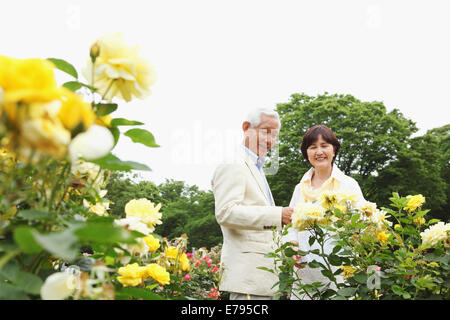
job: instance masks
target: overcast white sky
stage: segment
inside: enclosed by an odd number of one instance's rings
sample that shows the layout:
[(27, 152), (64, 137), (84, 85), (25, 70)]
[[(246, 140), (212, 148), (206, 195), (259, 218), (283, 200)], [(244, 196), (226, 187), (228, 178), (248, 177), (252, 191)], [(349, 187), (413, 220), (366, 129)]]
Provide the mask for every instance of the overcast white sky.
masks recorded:
[(210, 189), (210, 179), (216, 163), (235, 141), (239, 142), (240, 128), (244, 116), (254, 107), (275, 108), (277, 103), (287, 102), (292, 93), (301, 92), (311, 95), (327, 92), (353, 95), (362, 101), (383, 101), (389, 111), (396, 107), (408, 118), (416, 122), (421, 134), (432, 128), (448, 124), (450, 112), (449, 92), (450, 86), (450, 0), (407, 1), (393, 0), (313, 1), (287, 0), (265, 1), (234, 0), (86, 1), (15, 1), (2, 2), (0, 13), (0, 54), (21, 58), (38, 57), (56, 57), (72, 62), (80, 74), (88, 59), (89, 47), (96, 38), (110, 32), (122, 31), (127, 43), (141, 46), (141, 54), (152, 62), (158, 74), (158, 81), (152, 88), (153, 94), (143, 101), (119, 104), (119, 109), (114, 115), (146, 123), (145, 128), (153, 133), (161, 148), (151, 149), (132, 142), (123, 135), (114, 153), (124, 160), (132, 160), (147, 164), (154, 171), (141, 177), (159, 184), (169, 177), (197, 185), (202, 189)]

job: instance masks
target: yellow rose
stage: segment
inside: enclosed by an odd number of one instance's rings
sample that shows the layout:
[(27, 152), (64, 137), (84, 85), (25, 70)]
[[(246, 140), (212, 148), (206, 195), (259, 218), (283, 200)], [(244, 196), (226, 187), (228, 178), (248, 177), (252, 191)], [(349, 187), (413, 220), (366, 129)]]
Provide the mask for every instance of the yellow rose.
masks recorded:
[(0, 56), (0, 86), (3, 92), (2, 98), (5, 111), (10, 121), (15, 123), (17, 114), (17, 102), (30, 103), (39, 102), (44, 103), (59, 99), (60, 93), (53, 72), (54, 64), (47, 60), (37, 59), (17, 59), (4, 56)]
[(301, 203), (294, 208), (294, 212), (292, 216), (292, 223), (293, 227), (299, 231), (303, 231), (304, 230), (312, 227), (318, 223), (325, 223), (326, 221), (325, 210), (322, 206), (308, 203)]
[(170, 246), (165, 249), (165, 254), (168, 259), (175, 260), (177, 259), (179, 250), (178, 249), (178, 248), (174, 246)]
[(19, 117), (21, 118), (20, 129), (21, 134), (19, 137), (20, 154), (26, 158), (34, 150), (43, 154), (47, 154), (59, 159), (66, 155), (71, 138), (70, 132), (66, 130), (57, 115), (59, 108), (58, 100), (54, 102), (43, 104), (39, 103), (35, 103), (26, 108), (28, 112), (24, 110), (24, 114)]
[(2, 147), (0, 147), (0, 160), (2, 160), (4, 166), (9, 167), (13, 166), (16, 160), (16, 159), (15, 155), (6, 148)]
[(432, 247), (437, 245), (440, 241), (444, 241), (444, 245), (447, 245), (449, 237), (448, 231), (449, 233), (450, 229), (450, 223), (439, 222), (435, 224), (434, 224), (424, 231), (420, 233), (422, 240), (422, 244), (426, 246), (430, 246)]
[(399, 224), (395, 224), (394, 229), (399, 231), (402, 230), (402, 226)]
[(178, 248), (174, 246), (170, 246), (166, 248), (165, 253), (166, 257), (174, 263), (177, 262), (178, 264), (178, 268), (184, 271), (189, 271), (190, 267), (189, 260), (187, 256), (184, 252), (180, 254)]
[(408, 195), (406, 198), (408, 199), (407, 206), (403, 208), (408, 211), (411, 212), (422, 206), (422, 205), (425, 201), (425, 197), (424, 197), (420, 194), (414, 196)]
[(336, 193), (338, 204), (348, 207), (350, 206), (353, 207), (356, 203), (357, 195), (354, 193), (343, 191), (341, 192)]
[(381, 244), (385, 244), (389, 237), (389, 234), (383, 231), (378, 233), (377, 234), (377, 238), (380, 242)]
[(377, 208), (376, 209), (376, 204), (368, 201), (365, 201), (364, 203), (359, 209), (365, 217), (370, 217), (376, 212)]
[(343, 266), (340, 268), (344, 271), (343, 272), (344, 279), (349, 279), (347, 278), (353, 277), (354, 273), (357, 269), (351, 266)]
[(150, 229), (153, 233), (155, 225), (158, 225), (162, 223), (161, 219), (162, 215), (159, 211), (161, 204), (159, 204), (155, 207), (154, 203), (144, 198), (140, 199), (134, 199), (128, 202), (125, 207), (126, 216), (127, 218), (134, 217), (138, 218), (142, 222), (146, 224)]
[(347, 211), (347, 207), (342, 205), (335, 205), (335, 208), (339, 209), (341, 213), (346, 213)]
[(93, 205), (90, 203), (85, 199), (83, 199), (84, 205), (87, 207), (89, 207), (89, 212), (94, 213), (100, 216), (108, 216), (108, 212), (110, 203), (109, 201), (105, 201), (99, 202), (94, 205)]
[(370, 215), (370, 221), (375, 224), (377, 225), (378, 230), (381, 230), (386, 228), (386, 225), (391, 226), (392, 226), (392, 222), (386, 219), (389, 217), (386, 212), (382, 210), (376, 209), (376, 210), (371, 217)]
[(187, 272), (190, 270), (190, 265), (189, 260), (186, 254), (187, 253), (183, 253), (180, 258), (180, 262), (179, 262), (181, 270)]
[(83, 131), (87, 130), (94, 122), (96, 117), (89, 103), (84, 102), (80, 96), (65, 88), (61, 88), (61, 93), (62, 105), (59, 111), (59, 117), (61, 121), (67, 129), (72, 130), (79, 126), (81, 124), (83, 125), (82, 130)]
[[(139, 50), (137, 46), (133, 47), (126, 46), (124, 42), (123, 37), (120, 33), (115, 33), (104, 36), (96, 41), (95, 55), (95, 65), (89, 58), (87, 67), (83, 72), (88, 81), (97, 88), (99, 93), (109, 100), (113, 97), (117, 97), (126, 101), (130, 101), (134, 97), (143, 99), (151, 93), (149, 87), (155, 83), (156, 79), (156, 74), (152, 66), (144, 59), (138, 56)], [(92, 79), (92, 70), (94, 70), (94, 79)]]
[(327, 210), (332, 210), (332, 209), (338, 202), (338, 200), (336, 192), (332, 191), (324, 191), (320, 196), (319, 203)]
[(151, 252), (155, 252), (160, 247), (160, 243), (159, 240), (152, 235), (149, 235), (143, 238), (149, 248), (149, 249)]
[(170, 275), (166, 270), (166, 269), (157, 264), (153, 263), (148, 265), (144, 267), (146, 277), (150, 277), (156, 281), (161, 285), (166, 285), (170, 283)]
[(420, 217), (413, 219), (413, 223), (417, 225), (417, 226), (421, 226), (422, 225), (426, 222), (424, 218), (423, 217)]
[(116, 278), (123, 286), (136, 286), (141, 284), (142, 283), (146, 273), (146, 269), (145, 267), (141, 267), (136, 263), (132, 263), (134, 264), (129, 264), (123, 267), (119, 268), (118, 273), (121, 275)]

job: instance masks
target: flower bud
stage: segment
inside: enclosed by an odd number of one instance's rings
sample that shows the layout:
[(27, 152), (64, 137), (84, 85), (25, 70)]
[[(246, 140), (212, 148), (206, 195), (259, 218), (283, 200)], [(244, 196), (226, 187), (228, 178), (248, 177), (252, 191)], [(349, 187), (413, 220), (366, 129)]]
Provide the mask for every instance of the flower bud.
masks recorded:
[(413, 219), (413, 223), (417, 225), (417, 226), (421, 226), (422, 225), (426, 222), (424, 218), (423, 217), (420, 217)]
[(100, 47), (97, 41), (91, 46), (90, 53), (91, 60), (94, 64), (96, 59), (99, 55), (100, 51)]

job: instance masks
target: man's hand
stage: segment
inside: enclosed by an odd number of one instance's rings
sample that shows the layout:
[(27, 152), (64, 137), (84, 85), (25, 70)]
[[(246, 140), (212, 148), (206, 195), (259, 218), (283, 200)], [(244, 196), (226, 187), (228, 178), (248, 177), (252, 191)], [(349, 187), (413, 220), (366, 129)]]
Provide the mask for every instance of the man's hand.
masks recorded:
[(291, 223), (291, 217), (293, 212), (293, 208), (289, 207), (283, 207), (282, 210), (282, 225), (286, 225), (290, 223)]

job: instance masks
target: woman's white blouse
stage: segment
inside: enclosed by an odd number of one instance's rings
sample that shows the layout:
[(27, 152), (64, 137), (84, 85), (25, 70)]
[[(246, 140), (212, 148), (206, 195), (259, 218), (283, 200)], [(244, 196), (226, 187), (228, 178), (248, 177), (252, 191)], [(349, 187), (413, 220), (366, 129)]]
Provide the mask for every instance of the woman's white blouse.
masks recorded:
[[(334, 179), (340, 182), (337, 190), (333, 190), (340, 192), (344, 191), (357, 194), (357, 201), (358, 205), (365, 201), (360, 186), (356, 180), (346, 175), (335, 165), (333, 165), (332, 173), (329, 179)], [(314, 243), (312, 247), (309, 244), (309, 239), (311, 235), (310, 231), (298, 231), (293, 228), (289, 228), (287, 236), (283, 236), (282, 242), (285, 243), (289, 241), (296, 241), (299, 246), (299, 250), (306, 251), (317, 249), (321, 249), (318, 244)], [(299, 203), (304, 202), (303, 195), (301, 191), (301, 185), (307, 180), (311, 181), (312, 174), (314, 169), (312, 168), (304, 174), (299, 184), (297, 184), (294, 191), (290, 202), (289, 207), (295, 208)], [(302, 257), (301, 262), (310, 262), (313, 260), (324, 263), (323, 259), (319, 255), (310, 254), (305, 257)], [(326, 254), (330, 254), (334, 246), (330, 238), (324, 245), (324, 250)]]

